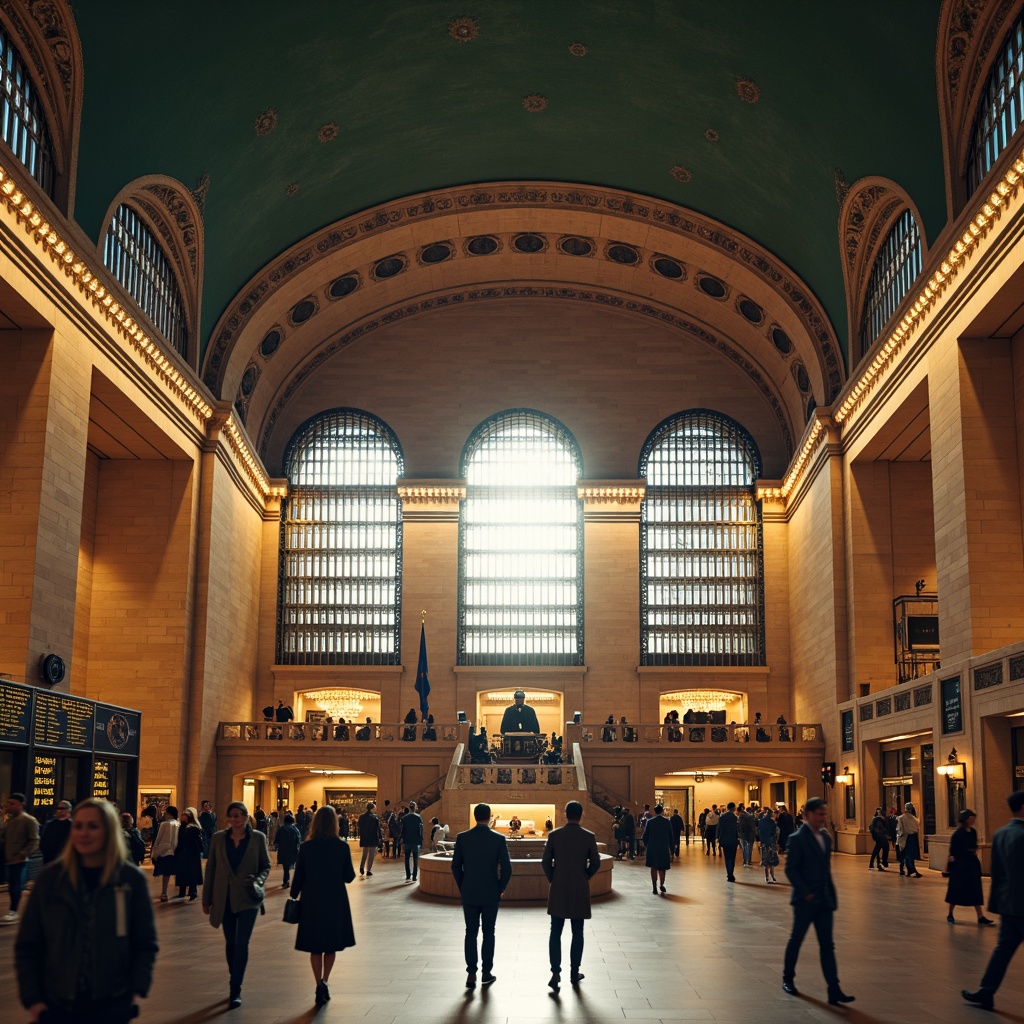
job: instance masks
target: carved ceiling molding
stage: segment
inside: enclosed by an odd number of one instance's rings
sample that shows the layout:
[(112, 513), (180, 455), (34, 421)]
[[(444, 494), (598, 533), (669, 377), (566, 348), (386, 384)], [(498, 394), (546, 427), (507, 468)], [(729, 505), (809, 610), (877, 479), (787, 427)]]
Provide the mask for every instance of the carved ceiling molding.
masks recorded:
[(198, 354), (195, 350), (199, 332), (199, 311), (201, 307), (204, 249), (204, 228), (196, 198), (188, 188), (173, 178), (162, 175), (148, 175), (132, 181), (116, 195), (105, 216), (99, 246), (101, 259), (107, 228), (120, 204), (130, 205), (140, 215), (154, 235), (162, 244), (162, 248), (175, 270), (188, 324), (189, 340), (188, 362), (194, 367)]
[(999, 45), (1013, 20), (1024, 6), (1023, 0), (946, 0), (941, 11), (937, 36), (936, 73), (943, 147), (947, 173), (947, 197), (950, 215), (955, 216), (967, 201), (965, 181), (966, 161), (982, 87), (999, 50)]
[(56, 177), (55, 199), (59, 207), (69, 218), (72, 214), (83, 85), (81, 45), (74, 17), (67, 0), (0, 0), (0, 19), (29, 69), (46, 117), (53, 147)]
[(863, 353), (859, 349), (860, 325), (863, 306), (871, 273), (880, 247), (894, 223), (909, 208), (921, 233), (923, 254), (927, 254), (927, 243), (919, 212), (907, 193), (897, 184), (888, 179), (873, 176), (860, 179), (851, 186), (840, 212), (839, 233), (843, 257), (843, 269), (848, 315), (848, 335), (853, 365)]
[[(333, 271), (339, 273), (339, 252), (365, 238), (382, 237), (376, 265), (388, 258), (413, 261), (383, 236), (403, 227), (401, 247), (408, 246), (408, 226), (465, 211), (494, 211), (493, 231), (501, 230), (500, 210), (546, 210), (593, 216), (595, 233), (611, 238), (612, 217), (665, 229), (686, 241), (686, 252), (692, 253), (694, 243), (711, 249), (757, 278), (781, 298), (797, 318), (814, 347), (827, 402), (837, 395), (847, 377), (835, 331), (812, 292), (791, 270), (747, 238), (714, 220), (688, 209), (619, 190), (576, 186), (571, 184), (498, 182), (452, 188), (413, 196), (382, 205), (337, 222), (307, 237), (253, 277), (223, 314), (214, 329), (204, 362), (203, 379), (217, 394), (222, 393), (234, 349), (254, 318), (274, 301), (276, 293), (321, 261), (330, 258)], [(524, 267), (524, 277), (536, 280), (537, 274)], [(253, 351), (260, 343), (259, 337), (249, 339)], [(685, 260), (687, 255), (668, 253), (672, 259)], [(556, 233), (540, 227), (538, 234)]]
[[(354, 342), (383, 327), (424, 313), (465, 304), (513, 298), (562, 300), (595, 304), (654, 320), (677, 329), (713, 349), (740, 369), (755, 385), (773, 412), (784, 442), (787, 457), (793, 454), (795, 444), (793, 427), (786, 404), (781, 395), (781, 385), (768, 377), (742, 350), (703, 323), (696, 321), (665, 305), (600, 290), (560, 286), (518, 285), (511, 284), (453, 291), (410, 303), (400, 304), (366, 318), (327, 341), (290, 375), (286, 384), (278, 391), (275, 404), (261, 420), (258, 446), (261, 457), (266, 461), (275, 426), (291, 400), (306, 381), (334, 356)], [(256, 423), (249, 426), (255, 437)]]

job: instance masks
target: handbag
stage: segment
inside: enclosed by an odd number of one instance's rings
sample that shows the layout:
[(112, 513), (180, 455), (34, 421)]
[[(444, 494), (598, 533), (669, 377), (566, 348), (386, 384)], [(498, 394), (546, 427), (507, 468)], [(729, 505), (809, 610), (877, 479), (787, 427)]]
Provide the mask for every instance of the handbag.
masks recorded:
[(295, 924), (299, 923), (301, 914), (301, 903), (300, 899), (287, 898), (284, 904), (283, 919), (285, 923)]

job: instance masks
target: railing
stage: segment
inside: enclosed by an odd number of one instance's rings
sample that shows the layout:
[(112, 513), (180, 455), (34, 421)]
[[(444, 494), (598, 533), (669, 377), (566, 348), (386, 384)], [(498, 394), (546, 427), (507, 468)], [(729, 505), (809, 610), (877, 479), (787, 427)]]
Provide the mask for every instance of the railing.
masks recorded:
[(460, 726), (456, 724), (435, 724), (430, 730), (425, 724), (387, 723), (312, 723), (288, 722), (262, 722), (221, 722), (218, 735), (218, 743), (284, 742), (341, 744), (366, 742), (375, 743), (405, 742), (418, 744), (455, 743), (460, 740)]
[(579, 790), (575, 767), (571, 765), (537, 765), (525, 766), (473, 765), (458, 765), (456, 770), (449, 775), (449, 788), (461, 790), (472, 789), (480, 786), (508, 788), (530, 788), (543, 791), (556, 790)]
[(585, 744), (606, 743), (620, 743), (637, 747), (676, 743), (691, 745), (722, 744), (738, 743), (809, 744), (820, 745), (825, 741), (821, 725), (800, 723), (772, 724), (763, 723), (718, 725), (712, 724), (647, 725), (643, 724), (581, 724), (581, 742)]
[(433, 781), (416, 792), (402, 795), (402, 803), (406, 804), (415, 800), (420, 813), (441, 799), (442, 789), (446, 781), (447, 769), (446, 772)]

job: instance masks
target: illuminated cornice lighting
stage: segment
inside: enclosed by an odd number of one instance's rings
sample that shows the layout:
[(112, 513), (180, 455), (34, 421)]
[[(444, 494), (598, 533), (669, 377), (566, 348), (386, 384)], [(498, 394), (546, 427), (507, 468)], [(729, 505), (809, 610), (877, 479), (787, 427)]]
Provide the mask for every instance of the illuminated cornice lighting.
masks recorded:
[(452, 482), (424, 482), (405, 483), (399, 482), (397, 486), (398, 496), (403, 503), (408, 505), (447, 504), (457, 504), (466, 499), (466, 484), (460, 481)]
[[(514, 691), (491, 691), (482, 695), (482, 700), (487, 703), (509, 705), (514, 702)], [(553, 693), (533, 693), (523, 690), (526, 694), (524, 704), (553, 704), (559, 701), (561, 695)]]
[(728, 705), (742, 698), (742, 694), (737, 692), (706, 689), (689, 689), (661, 695), (661, 704), (675, 704), (695, 711), (704, 712), (721, 709)]
[(314, 703), (327, 712), (336, 722), (343, 718), (348, 723), (358, 718), (366, 702), (379, 699), (379, 694), (363, 690), (343, 688), (330, 688), (305, 692), (304, 700)]
[(789, 473), (783, 482), (781, 487), (758, 488), (757, 493), (758, 500), (769, 499), (786, 501), (797, 481), (802, 474), (810, 458), (825, 436), (825, 425), (821, 419), (816, 419)]
[(644, 499), (646, 492), (646, 483), (623, 485), (610, 482), (593, 481), (577, 485), (577, 498), (588, 504), (636, 504)]
[(322, 769), (317, 769), (309, 768), (310, 774), (314, 774), (326, 776), (351, 775), (359, 775), (364, 773), (357, 770), (347, 769), (336, 769), (332, 770)]
[(268, 476), (260, 461), (254, 456), (239, 428), (234, 418), (233, 414), (229, 414), (225, 422), (224, 428), (227, 435), (237, 457), (244, 467), (251, 480), (264, 497), (286, 497), (288, 492), (287, 487), (279, 486), (272, 486)]
[(127, 312), (100, 281), (87, 259), (74, 251), (56, 227), (49, 223), (26, 196), (9, 170), (0, 165), (0, 198), (17, 217), (38, 245), (70, 278), (98, 312), (104, 316), (112, 328), (124, 337), (157, 377), (177, 396), (196, 418), (202, 421), (208, 420), (213, 410), (194, 386), (163, 353), (160, 347)]
[(836, 423), (843, 423), (855, 411), (878, 382), (883, 373), (923, 323), (926, 313), (930, 311), (955, 278), (970, 262), (980, 243), (988, 234), (1010, 200), (1016, 198), (1024, 175), (1024, 151), (1022, 151), (986, 199), (940, 265), (940, 269), (935, 271), (899, 323), (876, 354), (857, 382), (848, 388), (848, 395), (833, 413)]

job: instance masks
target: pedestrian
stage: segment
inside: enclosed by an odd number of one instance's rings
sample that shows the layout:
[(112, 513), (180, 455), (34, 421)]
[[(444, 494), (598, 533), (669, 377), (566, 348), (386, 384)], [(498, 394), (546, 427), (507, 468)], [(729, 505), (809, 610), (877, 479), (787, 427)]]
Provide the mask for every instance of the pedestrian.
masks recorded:
[(869, 871), (877, 867), (877, 871), (884, 871), (888, 852), (888, 837), (887, 824), (881, 807), (876, 807), (873, 818), (869, 824), (869, 833), (874, 843), (874, 847), (869, 862)]
[(198, 811), (190, 807), (185, 809), (181, 816), (175, 853), (175, 871), (178, 888), (177, 899), (185, 899), (187, 889), (188, 902), (194, 902), (197, 898), (197, 887), (203, 883), (203, 871), (202, 862), (203, 844), (202, 831), (198, 824)]
[(417, 812), (418, 805), (415, 801), (411, 801), (409, 810), (402, 819), (401, 828), (401, 841), (404, 849), (405, 859), (406, 881), (416, 881), (418, 877), (418, 868), (420, 852), (423, 842), (424, 829), (422, 816)]
[(366, 804), (366, 811), (359, 817), (357, 825), (360, 844), (362, 850), (359, 873), (362, 877), (365, 871), (367, 877), (371, 877), (373, 864), (378, 849), (382, 841), (382, 833), (380, 820), (375, 812), (376, 803), (371, 801)]
[(54, 816), (44, 827), (40, 838), (39, 847), (44, 864), (50, 863), (58, 858), (63, 851), (70, 835), (71, 827), (71, 820), (70, 813), (73, 805), (68, 801), (62, 800), (55, 807)]
[(779, 807), (776, 817), (776, 822), (778, 829), (778, 847), (780, 852), (786, 853), (789, 837), (795, 832), (795, 822), (793, 816), (789, 811), (785, 804)]
[(310, 962), (316, 983), (315, 1002), (319, 1007), (330, 999), (328, 982), (338, 952), (356, 944), (347, 887), (356, 878), (348, 845), (339, 838), (338, 817), (333, 807), (325, 806), (317, 810), (310, 828), (308, 838), (301, 846), (290, 894), (293, 899), (300, 899), (300, 912), (295, 949), (310, 953)]
[(653, 894), (658, 895), (659, 887), (662, 894), (666, 893), (665, 878), (666, 872), (671, 866), (671, 852), (673, 840), (672, 827), (668, 819), (664, 818), (664, 805), (656, 804), (653, 815), (648, 819), (644, 828), (642, 841), (645, 849), (645, 864), (650, 870)]
[(716, 856), (718, 851), (716, 847), (718, 822), (720, 817), (717, 804), (713, 804), (705, 818), (705, 838), (706, 842), (705, 855), (710, 856)]
[(250, 826), (248, 809), (243, 802), (231, 802), (227, 809), (228, 828), (215, 833), (207, 862), (203, 888), (203, 909), (214, 928), (222, 926), (225, 938), (225, 952), (229, 970), (229, 1008), (236, 1008), (242, 1005), (241, 992), (248, 959), (249, 941), (259, 912), (264, 912), (264, 885), (271, 869), (266, 837)]
[(276, 722), (282, 723), (294, 720), (294, 715), (291, 707), (283, 705), (283, 700), (279, 700), (275, 709), (274, 714)]
[[(541, 865), (550, 884), (547, 913), (550, 917), (549, 952), (551, 975), (548, 986), (556, 992), (560, 985), (561, 963), (561, 937), (566, 919), (570, 920), (572, 936), (570, 948), (570, 982), (574, 986), (584, 979), (581, 968), (584, 945), (584, 921), (592, 917), (589, 881), (600, 869), (600, 858), (595, 834), (579, 825), (584, 811), (582, 804), (576, 800), (567, 802), (565, 809), (566, 824), (548, 834)], [(669, 856), (671, 833), (667, 820), (662, 817), (664, 838), (660, 839), (666, 864)]]
[(162, 878), (161, 902), (168, 902), (168, 885), (176, 867), (175, 853), (180, 825), (178, 818), (178, 808), (169, 804), (164, 811), (164, 819), (160, 823), (156, 838), (151, 849), (151, 859), (153, 863), (153, 876)]
[(129, 857), (136, 866), (140, 866), (145, 859), (146, 849), (145, 843), (129, 812), (123, 812), (119, 819)]
[(685, 823), (677, 808), (673, 808), (672, 814), (669, 820), (672, 830), (672, 853), (673, 859), (679, 859), (681, 837), (685, 828)]
[(739, 845), (739, 820), (736, 812), (736, 806), (734, 802), (729, 802), (725, 811), (720, 817), (717, 829), (717, 841), (722, 854), (727, 875), (727, 882), (735, 882), (735, 866), (736, 852)]
[(143, 873), (129, 862), (115, 806), (105, 800), (94, 798), (81, 802), (73, 811), (71, 837), (59, 858), (45, 867), (37, 878), (14, 945), (20, 1000), (34, 1022), (49, 1021), (71, 1024), (126, 1024), (138, 1014), (138, 1004), (149, 992), (158, 945), (148, 882)]
[(1006, 800), (1012, 815), (1011, 821), (995, 832), (992, 843), (990, 876), (991, 882), (988, 909), (1002, 916), (997, 941), (978, 989), (973, 992), (962, 990), (962, 997), (967, 1001), (989, 1009), (994, 1008), (994, 996), (1018, 947), (1024, 942), (1024, 789), (1011, 794)]
[(751, 868), (753, 845), (757, 838), (755, 817), (751, 809), (746, 809), (742, 803), (738, 806), (739, 832), (739, 838), (742, 854), (742, 867)]
[(216, 831), (217, 817), (214, 811), (210, 800), (202, 800), (199, 817), (199, 824), (203, 834), (204, 842), (204, 851), (203, 855), (204, 859), (207, 857), (213, 835)]
[(994, 922), (984, 915), (981, 865), (977, 855), (978, 841), (975, 829), (976, 813), (969, 809), (964, 809), (959, 816), (959, 825), (950, 838), (947, 871), (949, 880), (945, 900), (948, 906), (947, 923), (955, 923), (954, 906), (970, 906), (975, 909), (979, 926), (994, 926)]
[(907, 877), (923, 877), (916, 869), (916, 860), (920, 858), (920, 850), (919, 839), (920, 823), (916, 816), (916, 811), (914, 805), (908, 801), (905, 805), (903, 814), (899, 816), (897, 823), (897, 843), (902, 852), (900, 872), (901, 877), (906, 872)]
[(467, 972), (466, 989), (472, 989), (476, 987), (478, 961), (477, 936), (481, 929), (483, 933), (479, 961), (482, 971), (481, 983), (488, 986), (496, 980), (493, 970), (496, 920), (501, 897), (513, 875), (506, 837), (490, 828), (491, 807), (481, 802), (474, 809), (475, 827), (457, 834), (451, 869), (462, 900), (465, 924), (464, 948)]
[(625, 840), (629, 860), (634, 860), (636, 851), (636, 821), (631, 811), (628, 807), (624, 809), (620, 824), (620, 827)]
[(855, 998), (843, 992), (840, 986), (833, 942), (833, 916), (837, 906), (837, 893), (832, 879), (830, 861), (832, 849), (831, 840), (825, 828), (828, 807), (823, 799), (815, 797), (805, 803), (805, 822), (789, 840), (785, 872), (792, 886), (790, 900), (794, 914), (792, 933), (786, 946), (783, 971), (782, 991), (794, 996), (800, 995), (795, 986), (795, 970), (800, 947), (809, 928), (813, 925), (819, 946), (821, 967), (828, 987), (828, 1003), (834, 1005), (853, 1002)]
[(275, 807), (268, 815), (266, 833), (269, 850), (274, 850), (276, 846), (276, 838), (281, 822), (278, 810)]
[(278, 830), (276, 835), (277, 851), (277, 862), (283, 869), (283, 875), (282, 888), (288, 888), (290, 884), (290, 873), (297, 860), (302, 838), (294, 818), (290, 813), (285, 813), (284, 823)]
[(761, 866), (764, 870), (766, 883), (770, 884), (777, 883), (775, 868), (779, 863), (778, 842), (778, 828), (774, 820), (771, 808), (765, 808), (763, 813), (757, 822), (757, 827), (761, 851)]
[(7, 880), (10, 910), (0, 920), (0, 924), (9, 925), (18, 922), (18, 912), (25, 879), (28, 860), (39, 848), (39, 829), (37, 820), (25, 811), (26, 798), (24, 794), (17, 792), (9, 796), (6, 806), (7, 817), (3, 837), (3, 849)]

